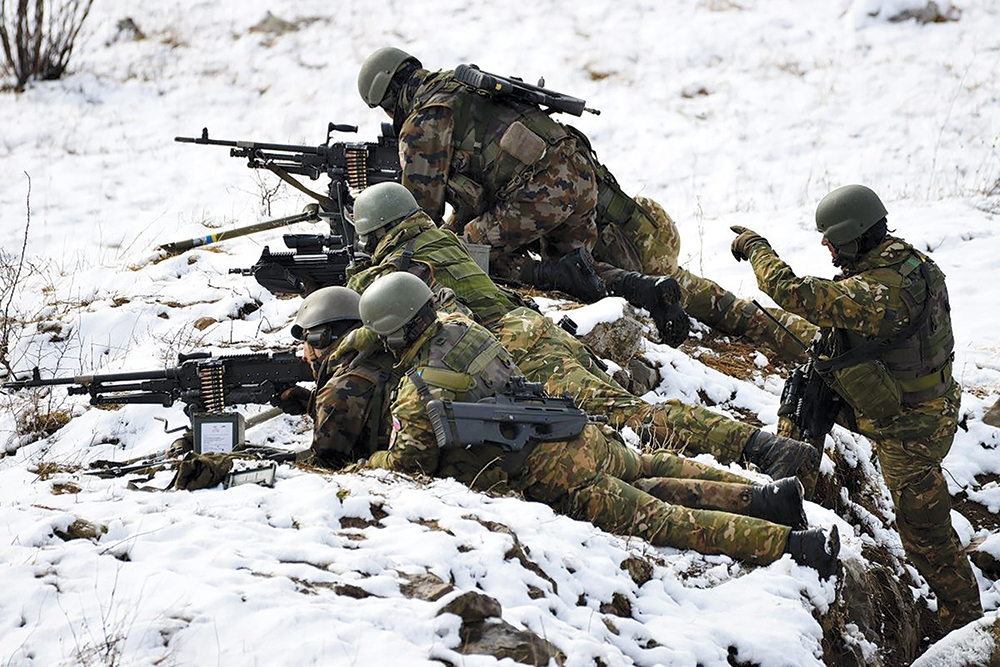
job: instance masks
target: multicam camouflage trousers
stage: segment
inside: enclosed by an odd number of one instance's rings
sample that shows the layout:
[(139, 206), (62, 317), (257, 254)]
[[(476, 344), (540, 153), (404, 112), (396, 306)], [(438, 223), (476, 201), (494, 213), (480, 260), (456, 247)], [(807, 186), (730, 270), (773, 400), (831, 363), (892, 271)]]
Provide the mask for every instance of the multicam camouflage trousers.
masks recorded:
[(619, 428), (625, 426), (631, 427), (647, 445), (693, 455), (709, 453), (723, 464), (740, 461), (745, 444), (757, 429), (714, 412), (701, 406), (673, 400), (651, 404), (629, 393), (598, 366), (592, 355), (582, 343), (546, 317), (526, 308), (520, 308), (509, 313), (491, 326), (491, 331), (511, 354), (516, 364), (530, 381), (543, 383), (547, 392), (554, 395), (569, 394), (587, 414), (607, 416), (609, 425)]
[[(606, 282), (613, 280), (616, 273), (626, 270), (653, 275), (664, 275), (676, 278), (681, 288), (681, 305), (689, 315), (724, 333), (743, 336), (770, 349), (786, 360), (804, 362), (806, 358), (802, 347), (751, 302), (737, 297), (712, 281), (694, 274), (678, 265), (680, 237), (676, 224), (656, 201), (643, 197), (635, 197), (635, 201), (645, 210), (646, 216), (633, 216), (633, 221), (620, 228), (607, 225), (598, 228), (599, 241), (593, 252), (600, 272)], [(818, 328), (801, 318), (776, 308), (768, 308), (770, 312), (800, 340), (809, 343)]]
[(951, 500), (940, 464), (950, 449), (956, 431), (961, 391), (956, 382), (945, 396), (913, 406), (904, 407), (902, 413), (892, 418), (875, 422), (858, 418), (858, 430), (872, 440), (896, 510), (897, 526), (907, 557), (928, 582), (938, 599), (940, 622), (945, 633), (983, 615), (978, 586), (969, 562), (951, 523)]
[(538, 240), (542, 259), (556, 259), (576, 248), (592, 246), (596, 237), (596, 215), (597, 193), (595, 175), (586, 158), (579, 150), (575, 140), (570, 139), (549, 150), (544, 157), (525, 174), (517, 178), (496, 195), (496, 204), (466, 225), (464, 231), (470, 242), (490, 244), (490, 274), (504, 278), (519, 279), (521, 268), (517, 261), (526, 255), (517, 251)]
[[(951, 500), (940, 464), (950, 449), (956, 431), (961, 389), (955, 382), (949, 392), (942, 397), (904, 408), (900, 414), (877, 422), (857, 416), (846, 406), (836, 421), (844, 427), (857, 431), (871, 440), (895, 507), (897, 528), (907, 557), (925, 579), (938, 599), (939, 619), (943, 630), (947, 632), (982, 616), (979, 588), (965, 553), (951, 523)], [(780, 419), (779, 434), (795, 438), (802, 434), (788, 420)]]
[[(536, 446), (521, 469), (511, 480), (512, 485), (531, 499), (543, 502), (568, 515), (592, 522), (606, 531), (643, 537), (653, 545), (695, 550), (707, 554), (724, 554), (739, 560), (764, 564), (774, 562), (783, 552), (791, 529), (768, 521), (721, 511), (688, 508), (665, 503), (629, 483), (643, 478), (660, 477), (678, 473), (677, 457), (668, 453), (653, 454), (645, 466), (639, 452), (604, 436), (596, 426), (587, 426), (577, 439), (564, 443), (541, 443)], [(700, 471), (711, 477), (733, 479), (725, 471)]]

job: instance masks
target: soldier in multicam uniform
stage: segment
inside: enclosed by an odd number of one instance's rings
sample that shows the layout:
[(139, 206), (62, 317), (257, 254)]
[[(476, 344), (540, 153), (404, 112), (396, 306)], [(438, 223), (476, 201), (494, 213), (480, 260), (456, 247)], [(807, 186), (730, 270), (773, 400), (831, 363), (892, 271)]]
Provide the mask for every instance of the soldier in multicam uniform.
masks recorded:
[[(495, 276), (527, 283), (542, 289), (559, 289), (586, 301), (598, 300), (609, 291), (650, 312), (665, 343), (677, 346), (687, 337), (690, 322), (677, 302), (681, 293), (675, 280), (662, 276), (645, 276), (602, 262), (595, 269), (590, 252), (600, 240), (597, 224), (600, 204), (595, 167), (586, 138), (574, 128), (560, 124), (533, 104), (485, 96), (456, 79), (452, 71), (430, 72), (421, 68), (419, 60), (397, 48), (380, 48), (362, 64), (358, 79), (361, 96), (371, 108), (380, 106), (393, 118), (400, 145), (403, 185), (412, 191), (421, 207), (438, 223), (442, 223), (447, 201), (455, 211), (447, 226), (464, 232), (469, 241), (491, 245), (490, 270)], [(526, 249), (535, 248), (545, 262), (534, 261)]]
[(798, 278), (763, 237), (742, 227), (732, 227), (738, 235), (731, 246), (735, 257), (751, 261), (760, 288), (781, 307), (821, 328), (825, 349), (833, 352), (815, 364), (845, 402), (837, 421), (872, 441), (895, 506), (897, 527), (907, 555), (937, 596), (940, 624), (945, 632), (983, 615), (977, 583), (950, 519), (951, 501), (941, 467), (956, 432), (961, 390), (952, 377), (951, 364), (954, 343), (944, 274), (928, 257), (899, 238), (888, 235), (886, 209), (874, 191), (858, 184), (832, 190), (817, 206), (815, 223), (841, 274), (832, 280), (813, 277)]
[(640, 454), (592, 424), (569, 442), (533, 442), (528, 451), (515, 454), (493, 445), (440, 447), (428, 414), (428, 403), (435, 399), (472, 403), (502, 393), (520, 373), (510, 356), (488, 331), (460, 313), (438, 315), (431, 304), (431, 289), (417, 277), (402, 271), (377, 279), (361, 297), (360, 310), (363, 322), (383, 339), (405, 374), (391, 406), (394, 424), (388, 450), (375, 453), (368, 461), (372, 466), (453, 478), (478, 489), (511, 489), (575, 517), (589, 520), (604, 529), (642, 537), (655, 545), (698, 550), (710, 554), (722, 553), (749, 562), (768, 564), (788, 552), (799, 562), (816, 568), (825, 577), (836, 572), (839, 538), (834, 527), (829, 542), (821, 529), (798, 531), (760, 519), (716, 511), (685, 508), (663, 502), (629, 483), (660, 476), (664, 453)]
[(378, 277), (402, 270), (411, 272), (430, 284), (448, 287), (472, 312), (473, 316), (499, 339), (529, 380), (541, 382), (551, 394), (568, 394), (588, 413), (608, 416), (611, 426), (633, 428), (647, 444), (689, 454), (710, 453), (723, 464), (749, 459), (775, 480), (796, 475), (800, 468), (809, 469), (818, 463), (818, 453), (813, 446), (769, 433), (698, 406), (672, 400), (651, 404), (627, 392), (600, 367), (591, 352), (577, 339), (543, 315), (520, 305), (517, 296), (498, 287), (473, 261), (459, 239), (450, 231), (437, 228), (405, 188), (392, 182), (370, 186), (359, 195), (354, 207), (356, 232), (361, 243), (372, 256), (373, 266), (351, 277), (348, 286), (362, 294)]
[[(387, 448), (391, 426), (389, 399), (400, 377), (394, 368), (396, 361), (373, 331), (362, 327), (358, 310), (359, 294), (344, 287), (328, 287), (313, 293), (303, 301), (291, 330), (294, 337), (304, 342), (304, 356), (313, 368), (318, 383), (315, 393), (296, 386), (284, 392), (280, 404), (288, 414), (312, 414), (314, 421), (312, 446), (297, 458), (300, 463), (329, 468), (338, 468)], [(671, 503), (693, 508), (721, 510), (764, 519), (800, 530), (807, 527), (800, 485), (794, 477), (766, 485), (752, 484), (738, 475), (676, 456), (663, 454), (659, 469), (661, 477), (640, 481), (644, 490)], [(446, 289), (435, 295), (436, 304), (453, 301), (453, 293)]]
[(304, 357), (311, 367), (316, 379), (316, 389), (313, 393), (301, 387), (293, 387), (282, 394), (279, 404), (288, 414), (309, 414), (313, 416), (314, 428), (311, 448), (298, 457), (299, 462), (336, 469), (388, 445), (388, 395), (399, 381), (393, 370), (395, 361), (372, 331), (361, 327), (358, 293), (345, 287), (334, 286), (318, 289), (303, 300), (291, 330), (292, 337), (303, 342)]

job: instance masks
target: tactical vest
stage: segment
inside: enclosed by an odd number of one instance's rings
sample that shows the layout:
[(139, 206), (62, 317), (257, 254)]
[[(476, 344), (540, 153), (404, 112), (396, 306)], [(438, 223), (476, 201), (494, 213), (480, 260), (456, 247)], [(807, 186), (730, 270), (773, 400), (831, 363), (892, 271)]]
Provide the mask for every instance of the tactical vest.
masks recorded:
[(493, 395), (507, 387), (511, 377), (519, 372), (509, 354), (487, 330), (461, 316), (445, 315), (438, 318), (439, 326), (424, 344), (413, 365), (419, 379), (438, 394), (437, 398), (474, 402)]
[(458, 238), (452, 232), (431, 226), (410, 239), (403, 247), (393, 251), (389, 258), (395, 258), (399, 270), (408, 270), (409, 266), (402, 266), (403, 262), (417, 261), (429, 266), (435, 281), (453, 290), (458, 298), (472, 310), (477, 320), (485, 325), (491, 324), (517, 307), (476, 264)]
[[(904, 303), (909, 323), (920, 322), (913, 334), (893, 342), (874, 356), (897, 382), (901, 391), (901, 399), (904, 404), (915, 404), (936, 398), (946, 393), (952, 384), (951, 366), (954, 344), (950, 315), (950, 306), (943, 272), (923, 254), (911, 247), (892, 263), (864, 271), (864, 275), (889, 288), (888, 302), (892, 304)], [(887, 309), (876, 339), (885, 341), (899, 335), (899, 327), (893, 325), (901, 313)], [(848, 351), (869, 343), (869, 340), (849, 330), (836, 330)]]
[(429, 74), (415, 92), (412, 110), (440, 106), (451, 109), (454, 123), (452, 168), (449, 177), (448, 190), (457, 201), (452, 202), (458, 215), (474, 217), (492, 206), (498, 193), (526, 178), (531, 166), (540, 159), (547, 149), (573, 137), (566, 128), (537, 107), (508, 98), (491, 96), (455, 79), (452, 70)]
[(362, 432), (365, 441), (354, 443), (351, 455), (357, 458), (366, 458), (376, 451), (388, 449), (389, 439), (389, 396), (401, 379), (400, 373), (394, 370), (395, 361), (389, 353), (385, 351), (380, 340), (371, 329), (359, 328), (349, 334), (337, 347), (324, 365), (325, 378), (318, 378), (317, 387), (321, 387), (320, 380), (325, 384), (336, 366), (348, 365), (346, 371), (341, 371), (342, 376), (356, 375), (373, 385), (372, 396), (366, 413), (361, 417), (366, 422)]

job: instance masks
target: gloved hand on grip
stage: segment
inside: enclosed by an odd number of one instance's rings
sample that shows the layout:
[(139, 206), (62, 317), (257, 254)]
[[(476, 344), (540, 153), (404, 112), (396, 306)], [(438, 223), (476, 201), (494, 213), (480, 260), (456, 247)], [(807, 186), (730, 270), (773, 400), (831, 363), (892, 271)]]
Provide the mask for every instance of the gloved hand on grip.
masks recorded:
[(278, 407), (279, 407), (286, 413), (290, 415), (300, 415), (305, 414), (309, 411), (310, 401), (312, 395), (310, 391), (302, 387), (296, 385), (284, 391), (274, 403)]

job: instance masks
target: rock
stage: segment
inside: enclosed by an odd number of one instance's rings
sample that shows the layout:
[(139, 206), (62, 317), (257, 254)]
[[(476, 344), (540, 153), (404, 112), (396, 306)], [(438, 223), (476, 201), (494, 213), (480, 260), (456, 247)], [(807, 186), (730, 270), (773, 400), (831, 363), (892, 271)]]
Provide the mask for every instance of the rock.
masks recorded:
[(275, 35), (279, 35), (299, 30), (296, 24), (284, 20), (274, 15), (269, 10), (264, 19), (249, 29), (249, 33), (266, 33)]
[(652, 579), (654, 570), (653, 565), (644, 559), (636, 556), (630, 556), (620, 564), (620, 569), (627, 571), (634, 582), (640, 587)]
[(493, 598), (477, 591), (469, 591), (462, 594), (441, 608), (437, 615), (448, 613), (456, 614), (463, 620), (463, 624), (479, 622), (488, 618), (499, 617), (502, 612), (501, 604)]
[(193, 325), (197, 330), (202, 331), (214, 324), (218, 321), (210, 317), (201, 317), (196, 320)]
[(642, 338), (643, 328), (639, 321), (633, 317), (627, 315), (615, 321), (599, 323), (588, 333), (581, 338), (599, 357), (610, 359), (622, 367), (626, 367), (629, 361), (636, 355), (640, 348)]
[[(875, 553), (866, 549), (865, 557), (869, 561), (867, 569), (855, 560), (843, 560), (840, 576), (842, 582), (836, 603), (819, 620), (823, 630), (824, 663), (829, 665), (867, 667), (910, 664), (917, 653), (923, 633), (921, 627), (921, 601), (914, 601), (907, 583), (908, 577), (874, 561), (873, 557), (889, 556), (887, 552)], [(865, 656), (860, 647), (861, 638), (880, 647), (879, 656)]]
[(630, 391), (635, 394), (640, 395), (654, 390), (659, 386), (661, 379), (658, 369), (653, 366), (647, 361), (640, 357), (635, 357), (628, 362), (627, 367), (631, 381)]
[(985, 551), (979, 550), (975, 550), (968, 553), (970, 560), (978, 567), (982, 570), (984, 576), (995, 581), (1000, 579), (1000, 562), (991, 554)]
[(115, 29), (115, 33), (106, 43), (107, 46), (118, 42), (139, 41), (145, 39), (146, 35), (131, 17), (125, 17), (117, 22)]
[(983, 422), (991, 426), (1000, 428), (1000, 398), (985, 414), (983, 418)]
[(438, 600), (454, 590), (453, 586), (431, 573), (425, 573), (414, 575), (401, 575), (406, 582), (400, 587), (402, 594), (409, 598), (414, 598), (430, 602)]
[(599, 608), (602, 613), (609, 614), (624, 618), (630, 618), (632, 615), (632, 610), (631, 603), (626, 596), (619, 592), (615, 592), (612, 597), (611, 601), (606, 603), (602, 603)]
[(518, 664), (524, 664), (542, 667), (550, 664), (554, 658), (557, 664), (563, 664), (563, 656), (554, 645), (529, 630), (520, 630), (501, 620), (463, 624), (460, 633), (462, 644), (457, 650), (464, 655), (489, 655), (501, 660), (508, 657)]
[(54, 534), (65, 541), (80, 539), (98, 540), (108, 530), (106, 526), (93, 523), (81, 518), (78, 518), (65, 529), (53, 528)]
[(948, 666), (979, 667), (992, 667), (1000, 664), (1000, 620), (994, 612), (985, 617), (954, 630), (932, 646), (912, 663), (912, 667), (943, 667)]
[(906, 9), (888, 18), (889, 22), (900, 22), (913, 19), (922, 24), (947, 22), (959, 20), (961, 13), (960, 9), (949, 3), (939, 6), (937, 2), (931, 0), (923, 8), (912, 8)]
[(459, 631), (462, 643), (456, 650), (464, 655), (489, 655), (500, 659), (509, 658), (518, 663), (539, 666), (548, 665), (553, 658), (560, 660), (562, 656), (556, 647), (529, 630), (520, 630), (500, 619), (502, 611), (501, 605), (495, 599), (477, 591), (467, 591), (441, 608), (438, 614), (453, 613), (462, 618), (462, 625)]

